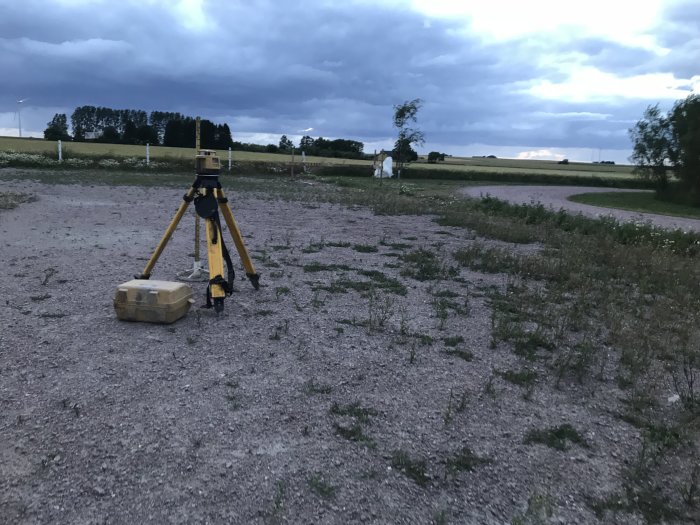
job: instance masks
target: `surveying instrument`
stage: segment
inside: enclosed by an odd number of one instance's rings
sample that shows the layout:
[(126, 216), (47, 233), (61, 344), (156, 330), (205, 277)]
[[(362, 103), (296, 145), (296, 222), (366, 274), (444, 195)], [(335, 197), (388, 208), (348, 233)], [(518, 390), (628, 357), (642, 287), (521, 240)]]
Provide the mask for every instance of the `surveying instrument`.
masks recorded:
[[(232, 293), (235, 276), (230, 255), (223, 238), (219, 212), (223, 216), (244, 267), (246, 274), (255, 290), (259, 289), (259, 276), (255, 270), (242, 238), (241, 234), (219, 180), (219, 175), (221, 170), (220, 161), (215, 151), (197, 148), (195, 159), (195, 167), (196, 177), (194, 183), (183, 197), (183, 201), (143, 271), (136, 279), (149, 279), (154, 266), (186, 211), (189, 205), (193, 202), (197, 216), (204, 220), (209, 270), (209, 279), (206, 295), (206, 308), (214, 308), (218, 315), (224, 308), (224, 299)], [(227, 279), (224, 278), (224, 262), (226, 266)], [(196, 238), (199, 233), (197, 224)]]

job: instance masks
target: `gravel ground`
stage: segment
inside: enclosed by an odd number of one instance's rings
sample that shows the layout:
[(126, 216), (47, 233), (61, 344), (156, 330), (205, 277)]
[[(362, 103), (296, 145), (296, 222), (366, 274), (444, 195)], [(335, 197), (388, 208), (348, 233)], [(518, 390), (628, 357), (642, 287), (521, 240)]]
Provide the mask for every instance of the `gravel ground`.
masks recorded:
[(684, 231), (700, 231), (700, 220), (647, 213), (635, 212), (594, 206), (572, 202), (566, 199), (570, 196), (583, 193), (592, 193), (618, 191), (641, 191), (620, 189), (570, 186), (504, 186), (475, 186), (462, 189), (464, 195), (475, 197), (490, 195), (496, 198), (519, 204), (539, 203), (557, 210), (562, 209), (592, 217), (612, 216), (621, 221), (650, 222), (657, 226), (669, 229), (680, 229)]
[[(587, 502), (619, 490), (621, 470), (639, 443), (637, 430), (618, 418), (618, 391), (608, 383), (554, 389), (549, 380), (540, 379), (531, 395), (493, 373), (520, 367), (510, 347), (490, 347), (491, 313), (485, 293), (506, 283), (506, 275), (485, 275), (462, 269), (443, 281), (421, 281), (400, 275), (398, 256), (423, 247), (453, 266), (451, 252), (476, 240), (468, 230), (438, 227), (429, 217), (375, 216), (365, 209), (257, 199), (248, 194), (234, 195), (231, 204), (262, 278), (259, 292), (239, 277), (223, 316), (197, 308), (171, 326), (119, 322), (111, 305), (117, 285), (141, 270), (185, 192), (171, 189), (27, 185), (38, 200), (0, 214), (0, 263), (6, 276), (0, 282), (0, 523), (509, 523), (516, 515), (534, 520), (541, 511), (550, 523), (597, 523)], [(193, 218), (187, 214), (152, 275), (169, 281), (191, 264)], [(567, 423), (574, 425), (591, 446), (572, 445), (563, 451), (523, 442), (528, 431)], [(405, 296), (379, 290), (373, 300), (353, 290), (343, 293), (337, 281), (368, 282), (370, 270), (398, 280), (407, 288)], [(434, 293), (450, 291), (450, 303), (443, 327)], [(339, 266), (311, 273), (311, 263)], [(194, 296), (203, 304), (204, 286), (197, 284)], [(457, 457), (467, 447), (480, 460)], [(16, 185), (0, 181), (0, 191), (18, 190)], [(370, 317), (382, 325), (373, 330), (363, 324)], [(415, 463), (401, 462), (401, 450)], [(453, 336), (455, 348), (442, 341)]]

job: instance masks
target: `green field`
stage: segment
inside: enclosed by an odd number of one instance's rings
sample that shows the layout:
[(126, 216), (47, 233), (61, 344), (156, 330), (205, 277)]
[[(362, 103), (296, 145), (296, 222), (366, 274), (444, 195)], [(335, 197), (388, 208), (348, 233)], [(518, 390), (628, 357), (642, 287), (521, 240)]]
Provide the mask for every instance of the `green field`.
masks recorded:
[(700, 218), (700, 208), (659, 200), (655, 196), (653, 192), (643, 191), (645, 192), (618, 192), (584, 193), (570, 196), (568, 200), (574, 202), (609, 208), (614, 208), (640, 212), (682, 217), (695, 218)]
[[(423, 157), (410, 165), (411, 170), (434, 170), (457, 174), (461, 172), (466, 173), (495, 174), (550, 175), (556, 177), (568, 176), (585, 177), (596, 177), (621, 180), (633, 178), (631, 166), (582, 163), (559, 164), (555, 161), (454, 157), (448, 157), (444, 163), (428, 164)], [(145, 147), (130, 145), (63, 142), (64, 156), (95, 156), (115, 158), (145, 157)], [(57, 142), (30, 138), (0, 137), (0, 152), (7, 151), (57, 155)], [(258, 153), (242, 151), (233, 151), (234, 162), (258, 162), (274, 164), (289, 164), (292, 160), (292, 156), (288, 154)], [(151, 150), (151, 158), (155, 160), (182, 159), (191, 159), (194, 155), (194, 149), (153, 146)], [(307, 156), (306, 160), (308, 164), (340, 166), (366, 166), (369, 170), (372, 163), (367, 160), (343, 159)], [(228, 151), (218, 151), (224, 165), (228, 157)], [(294, 161), (300, 165), (301, 158), (296, 154)]]
[[(137, 145), (131, 145), (71, 142), (63, 142), (63, 152), (66, 157), (72, 154), (81, 155), (89, 155), (113, 157), (145, 157), (146, 151), (145, 146)], [(0, 151), (12, 151), (28, 153), (57, 154), (57, 142), (40, 139), (4, 137), (0, 137)], [(233, 151), (233, 157), (236, 161), (249, 162), (287, 163), (292, 161), (291, 155), (285, 154), (260, 153), (240, 151)], [(157, 146), (151, 146), (150, 151), (151, 158), (164, 160), (171, 159), (192, 159), (195, 154), (195, 149)], [(308, 156), (306, 160), (310, 163), (332, 164), (336, 165), (350, 164), (369, 165), (370, 162), (362, 160), (329, 158)], [(219, 155), (224, 163), (228, 157), (228, 150), (219, 150)], [(301, 159), (297, 154), (295, 161), (300, 163)]]
[(441, 169), (455, 171), (476, 171), (486, 173), (537, 173), (561, 176), (572, 175), (590, 177), (596, 176), (610, 178), (630, 179), (634, 177), (631, 166), (622, 166), (601, 165), (585, 163), (572, 163), (565, 165), (561, 165), (554, 161), (511, 159), (481, 159), (453, 158), (448, 162), (437, 164), (431, 164), (420, 162), (412, 163), (410, 168), (421, 169)]

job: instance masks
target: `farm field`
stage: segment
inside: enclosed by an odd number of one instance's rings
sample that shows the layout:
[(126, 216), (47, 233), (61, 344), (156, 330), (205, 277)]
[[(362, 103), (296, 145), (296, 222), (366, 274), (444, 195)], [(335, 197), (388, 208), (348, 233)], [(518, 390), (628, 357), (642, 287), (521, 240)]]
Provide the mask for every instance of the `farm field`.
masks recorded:
[[(460, 200), (453, 181), (367, 184), (350, 181), (259, 177), (221, 177), (261, 280), (261, 290), (253, 291), (233, 253), (238, 279), (222, 317), (202, 308), (205, 284), (193, 283), (197, 303), (183, 320), (167, 326), (118, 322), (111, 307), (116, 287), (142, 268), (182, 199), (181, 174), (154, 186), (154, 179), (133, 179), (133, 186), (104, 185), (112, 175), (76, 173), (61, 172), (52, 185), (49, 170), (0, 169), (1, 263), (8, 276), (1, 281), (0, 410), (0, 513), (9, 523), (100, 522), (117, 515), (125, 522), (358, 523), (693, 523), (700, 519), (697, 502), (699, 427), (698, 385), (684, 378), (699, 372), (695, 341), (700, 313), (688, 302), (699, 296), (697, 238), (557, 214), (540, 207), (511, 207), (492, 200)], [(193, 217), (188, 211), (154, 271), (153, 279), (172, 280), (192, 263)]]
[[(62, 147), (65, 155), (75, 154), (82, 155), (125, 157), (145, 157), (145, 146), (75, 142), (65, 142)], [(14, 151), (31, 153), (56, 154), (58, 144), (54, 141), (46, 141), (38, 139), (23, 139), (8, 137), (0, 137), (0, 151)], [(237, 151), (233, 151), (233, 157), (236, 161), (253, 162), (287, 163), (292, 161), (291, 155)], [(194, 158), (195, 149), (157, 146), (151, 146), (150, 151), (152, 159), (187, 159)], [(370, 165), (371, 163), (367, 161), (352, 159), (333, 159), (322, 157), (307, 156), (307, 162), (311, 163), (332, 164), (363, 164)], [(219, 150), (218, 154), (224, 163), (228, 157), (228, 150)], [(295, 155), (295, 162), (301, 164), (301, 156)]]
[[(451, 172), (476, 172), (496, 175), (500, 173), (529, 174), (535, 173), (562, 176), (572, 175), (587, 177), (601, 177), (617, 179), (633, 179), (632, 168), (628, 166), (576, 163), (561, 165), (554, 161), (449, 157), (444, 163), (429, 164), (423, 160), (409, 164), (412, 170), (445, 170)], [(64, 142), (64, 152), (67, 156), (71, 154), (116, 157), (145, 157), (145, 147), (126, 145)], [(57, 146), (55, 142), (36, 139), (23, 139), (8, 137), (0, 137), (0, 151), (13, 151), (31, 153), (55, 154)], [(234, 151), (233, 159), (238, 162), (290, 163), (292, 159), (291, 155)], [(151, 150), (151, 158), (156, 159), (188, 159), (194, 157), (194, 149), (153, 146)], [(328, 158), (324, 157), (307, 156), (306, 160), (310, 164), (349, 166), (366, 166), (370, 172), (371, 161), (365, 160)], [(228, 151), (218, 151), (224, 164), (228, 156)], [(297, 154), (294, 160), (297, 165), (301, 164), (301, 157)]]

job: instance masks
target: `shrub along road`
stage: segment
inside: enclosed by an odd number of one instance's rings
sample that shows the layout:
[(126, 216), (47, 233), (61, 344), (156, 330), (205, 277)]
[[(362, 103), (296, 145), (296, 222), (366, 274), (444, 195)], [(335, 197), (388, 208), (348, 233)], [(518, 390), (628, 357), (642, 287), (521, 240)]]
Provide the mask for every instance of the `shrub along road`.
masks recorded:
[(611, 216), (621, 221), (648, 222), (656, 226), (671, 229), (681, 229), (685, 231), (700, 231), (700, 220), (678, 217), (605, 208), (584, 204), (576, 203), (568, 200), (568, 196), (584, 193), (623, 191), (641, 191), (609, 188), (599, 188), (568, 186), (505, 186), (492, 185), (488, 186), (475, 186), (462, 189), (464, 195), (477, 198), (487, 195), (516, 204), (529, 204), (538, 203), (556, 210), (561, 209), (591, 217)]

